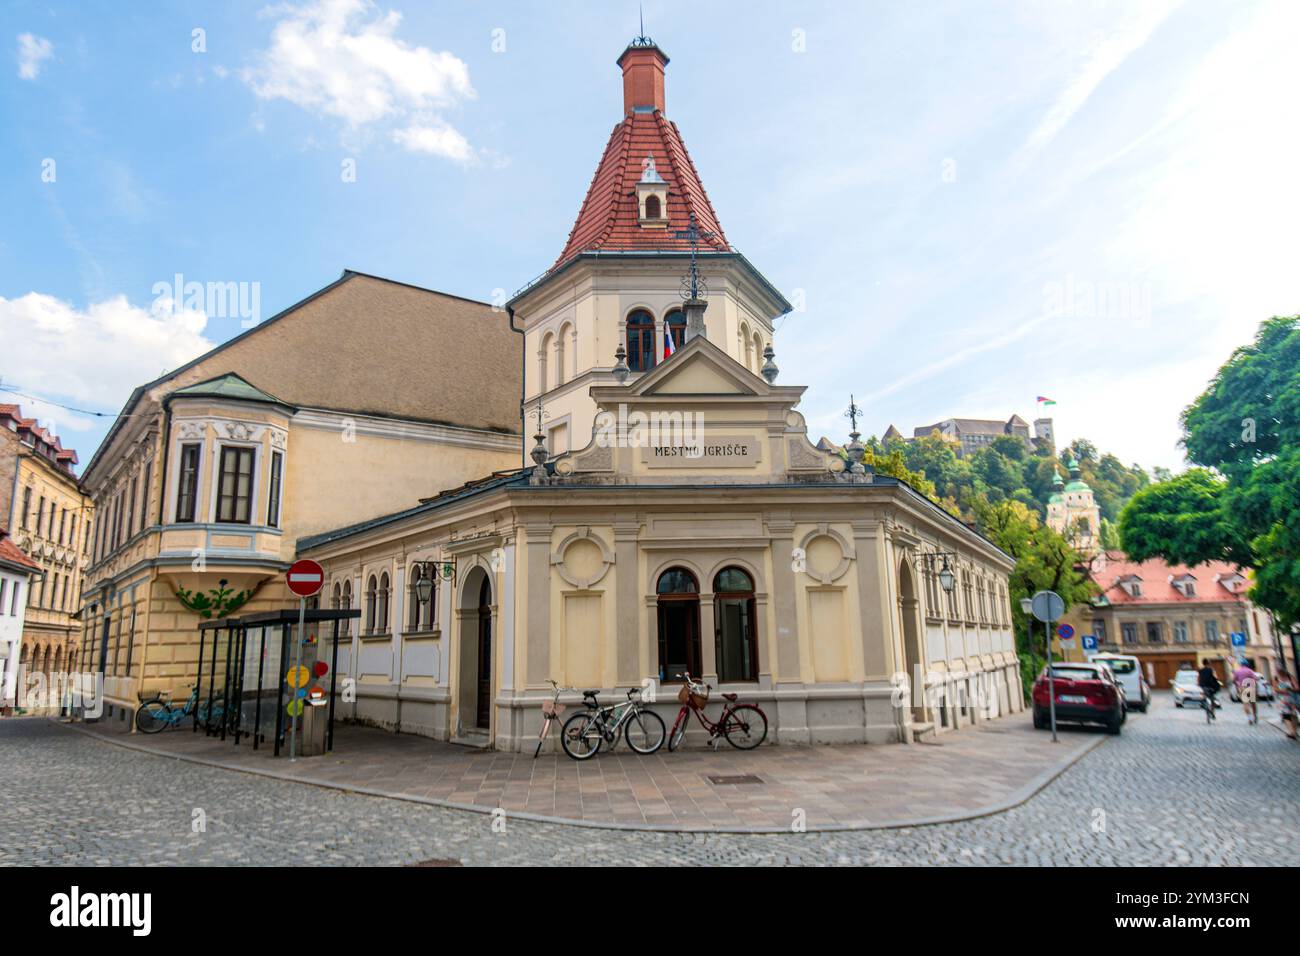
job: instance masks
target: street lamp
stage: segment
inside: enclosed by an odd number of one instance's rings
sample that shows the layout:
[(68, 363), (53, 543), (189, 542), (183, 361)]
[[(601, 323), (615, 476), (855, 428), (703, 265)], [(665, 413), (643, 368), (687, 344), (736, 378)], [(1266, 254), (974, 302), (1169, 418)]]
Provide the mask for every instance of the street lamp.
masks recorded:
[(432, 594), (433, 588), (433, 581), (427, 572), (422, 572), (421, 576), (414, 582), (414, 590), (416, 595), (417, 601), (421, 604), (428, 602)]
[(927, 568), (930, 573), (934, 573), (934, 565), (935, 559), (942, 557), (943, 562), (938, 574), (938, 579), (941, 586), (946, 593), (952, 593), (955, 587), (956, 579), (954, 574), (949, 565), (949, 558), (956, 555), (951, 552), (929, 552), (922, 555), (926, 562)]
[(949, 566), (947, 554), (945, 555), (943, 565), (938, 575), (940, 583), (944, 591), (948, 593), (954, 592), (955, 584), (955, 576)]
[(1032, 614), (1033, 606), (1033, 602), (1031, 597), (1025, 596), (1020, 601), (1020, 606), (1022, 613), (1028, 616)]

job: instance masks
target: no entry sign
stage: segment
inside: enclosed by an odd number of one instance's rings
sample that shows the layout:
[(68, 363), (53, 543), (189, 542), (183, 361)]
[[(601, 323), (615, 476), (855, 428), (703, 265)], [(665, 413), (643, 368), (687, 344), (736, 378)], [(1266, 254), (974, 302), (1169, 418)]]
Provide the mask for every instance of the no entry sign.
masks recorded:
[(295, 595), (306, 598), (315, 595), (322, 589), (324, 582), (324, 573), (322, 568), (317, 562), (307, 559), (295, 561), (287, 571), (287, 583), (289, 588)]

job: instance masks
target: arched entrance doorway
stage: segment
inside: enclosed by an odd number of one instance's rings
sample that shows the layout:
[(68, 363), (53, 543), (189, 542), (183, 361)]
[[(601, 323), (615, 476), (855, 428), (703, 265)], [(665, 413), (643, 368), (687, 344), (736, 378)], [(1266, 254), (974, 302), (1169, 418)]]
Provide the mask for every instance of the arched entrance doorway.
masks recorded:
[(695, 576), (688, 570), (679, 567), (668, 569), (660, 575), (656, 585), (658, 620), (658, 658), (660, 682), (679, 682), (681, 673), (688, 672), (695, 679), (700, 679), (703, 671), (700, 643), (699, 604), (699, 587)]
[(493, 684), (493, 592), (490, 576), (480, 567), (472, 567), (462, 586), (459, 611), (460, 635), (458, 677), (459, 724), (462, 731), (487, 732), (491, 726)]
[(909, 564), (903, 561), (899, 570), (898, 598), (905, 671), (909, 681), (913, 721), (922, 722), (926, 719), (926, 710), (923, 701), (925, 675), (924, 658), (922, 653), (919, 620), (919, 605), (913, 572)]
[(488, 576), (484, 575), (479, 591), (477, 613), (477, 673), (475, 711), (476, 727), (487, 730), (490, 726), (492, 669), (492, 625), (491, 586)]

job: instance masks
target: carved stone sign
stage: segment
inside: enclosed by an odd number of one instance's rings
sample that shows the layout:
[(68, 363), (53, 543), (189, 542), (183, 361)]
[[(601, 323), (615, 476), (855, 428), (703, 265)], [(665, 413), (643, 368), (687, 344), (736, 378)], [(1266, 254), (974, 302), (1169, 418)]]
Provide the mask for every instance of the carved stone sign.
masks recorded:
[(682, 444), (652, 445), (641, 448), (642, 460), (650, 468), (748, 468), (756, 466), (761, 461), (761, 444), (754, 436), (713, 435)]

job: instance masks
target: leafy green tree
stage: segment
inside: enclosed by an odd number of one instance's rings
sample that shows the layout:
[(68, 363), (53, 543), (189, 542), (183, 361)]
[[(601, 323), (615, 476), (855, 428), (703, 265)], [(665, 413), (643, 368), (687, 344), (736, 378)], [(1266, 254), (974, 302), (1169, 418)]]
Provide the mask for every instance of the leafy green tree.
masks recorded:
[(1118, 527), (1110, 520), (1102, 518), (1100, 522), (1100, 537), (1102, 548), (1108, 551), (1122, 550), (1122, 544)]
[(1033, 619), (1020, 612), (1020, 599), (1045, 589), (1056, 591), (1065, 602), (1067, 608), (1086, 601), (1098, 592), (1085, 573), (1079, 570), (1084, 559), (1061, 535), (1042, 524), (1036, 511), (1017, 501), (974, 501), (973, 505), (977, 529), (1017, 562), (1010, 578), (1010, 601), (1016, 626), (1017, 646), (1021, 661), (1022, 681), (1027, 694), (1046, 659), (1041, 625), (1031, 630)]
[(1135, 496), (1121, 517), (1121, 536), (1126, 546), (1188, 564), (1211, 558), (1226, 559), (1255, 569), (1250, 599), (1270, 610), (1285, 629), (1300, 623), (1300, 316), (1270, 318), (1262, 324), (1253, 342), (1236, 349), (1205, 390), (1182, 414), (1183, 442), (1189, 461), (1204, 468), (1170, 479), (1156, 471), (1160, 482)]

